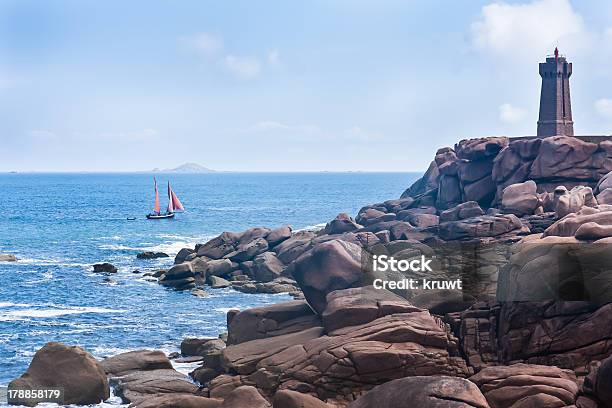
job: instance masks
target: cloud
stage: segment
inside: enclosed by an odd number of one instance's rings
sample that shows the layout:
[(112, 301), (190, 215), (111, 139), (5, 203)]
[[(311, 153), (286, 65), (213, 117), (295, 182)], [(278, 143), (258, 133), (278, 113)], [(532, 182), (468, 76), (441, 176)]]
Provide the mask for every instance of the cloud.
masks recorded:
[(595, 100), (594, 106), (596, 110), (600, 115), (605, 117), (612, 118), (612, 99), (603, 98), (596, 101)]
[(506, 103), (499, 106), (499, 118), (502, 122), (510, 124), (515, 124), (520, 122), (526, 117), (527, 111), (521, 108), (513, 106), (508, 103)]
[(520, 58), (532, 61), (552, 52), (555, 46), (559, 46), (561, 52), (576, 54), (590, 48), (594, 38), (586, 29), (582, 16), (574, 10), (568, 0), (536, 0), (528, 3), (512, 4), (500, 1), (482, 7), (480, 19), (471, 25), (472, 45), (479, 51), (492, 54), (495, 58), (514, 59)]
[(250, 57), (245, 57), (230, 55), (225, 56), (225, 65), (228, 70), (238, 77), (245, 79), (251, 79), (257, 77), (261, 73), (262, 65), (258, 58)]
[(223, 49), (223, 42), (221, 38), (209, 33), (197, 33), (192, 35), (183, 37), (179, 41), (184, 48), (201, 53), (207, 56), (215, 55)]

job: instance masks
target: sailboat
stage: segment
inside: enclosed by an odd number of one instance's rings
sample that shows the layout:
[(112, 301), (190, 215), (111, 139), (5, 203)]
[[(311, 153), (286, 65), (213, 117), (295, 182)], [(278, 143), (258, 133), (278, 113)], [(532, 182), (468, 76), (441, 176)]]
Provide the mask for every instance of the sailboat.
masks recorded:
[(161, 213), (158, 187), (157, 182), (155, 177), (154, 179), (155, 193), (155, 202), (154, 209), (152, 213), (147, 214), (147, 219), (158, 219), (173, 218), (176, 211), (184, 211), (184, 207), (174, 192), (171, 187), (170, 182), (168, 182), (168, 205), (167, 209), (165, 213)]

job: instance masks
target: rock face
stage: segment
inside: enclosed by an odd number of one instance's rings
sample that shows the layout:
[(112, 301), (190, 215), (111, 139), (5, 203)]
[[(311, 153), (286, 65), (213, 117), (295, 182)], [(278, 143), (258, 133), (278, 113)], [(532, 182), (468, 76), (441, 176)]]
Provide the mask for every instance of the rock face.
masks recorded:
[(293, 270), (293, 275), (300, 286), (309, 304), (318, 312), (322, 312), (325, 307), (327, 294), (335, 290), (361, 286), (361, 280), (363, 275), (361, 267), (361, 248), (354, 244), (338, 240), (332, 240), (318, 245), (298, 259)]
[(494, 237), (514, 231), (520, 230), (523, 227), (520, 221), (514, 214), (506, 214), (502, 215), (487, 215), (456, 221), (451, 221), (440, 224), (439, 234), (442, 239), (449, 241), (469, 238), (488, 237)]
[(575, 374), (569, 370), (562, 370), (556, 367), (525, 364), (516, 364), (508, 366), (487, 367), (469, 379), (481, 389), (491, 408), (520, 407), (559, 407), (574, 406), (579, 389)]
[(193, 269), (192, 264), (187, 262), (175, 265), (163, 275), (158, 278), (158, 282), (163, 285), (169, 287), (179, 290), (185, 290), (195, 288), (195, 275)]
[[(61, 388), (65, 391), (63, 403), (81, 405), (96, 404), (109, 398), (110, 394), (109, 384), (102, 366), (88, 353), (80, 347), (70, 347), (60, 343), (47, 343), (44, 347), (37, 351), (27, 371), (20, 377), (12, 381), (8, 386), (8, 390)], [(31, 402), (15, 400), (14, 402), (30, 406), (35, 406)]]
[[(227, 372), (235, 375), (218, 377), (209, 383), (211, 396), (219, 397), (241, 384), (254, 385), (267, 395), (272, 395), (278, 389), (298, 390), (312, 394), (323, 400), (348, 401), (351, 395), (396, 378), (419, 375), (436, 375), (467, 376), (469, 372), (463, 359), (459, 357), (456, 340), (443, 325), (426, 311), (414, 307), (402, 299), (391, 294), (385, 295), (379, 294), (379, 299), (368, 297), (372, 301), (359, 305), (359, 292), (350, 289), (330, 294), (329, 310), (323, 312), (323, 326), (308, 328), (300, 331), (247, 341), (229, 346), (223, 352), (224, 366)], [(337, 307), (344, 304), (350, 304), (357, 320), (346, 321), (347, 314)], [(230, 327), (236, 324), (239, 315), (233, 318)], [(347, 301), (342, 301), (342, 292), (346, 293)], [(374, 307), (378, 308), (376, 313), (368, 312)]]
[[(483, 208), (501, 202), (504, 190), (507, 186), (532, 180), (536, 183), (538, 192), (552, 192), (557, 186), (562, 185), (570, 189), (578, 185), (594, 187), (598, 181), (612, 170), (612, 142), (605, 140), (598, 143), (586, 142), (574, 137), (556, 136), (542, 139), (510, 139), (493, 137), (460, 141), (454, 149), (446, 148), (438, 150), (436, 158), (424, 176), (402, 194), (402, 198), (432, 199), (441, 211), (466, 201), (477, 201)], [(603, 191), (608, 185), (602, 181), (599, 191)]]
[(348, 408), (407, 408), (411, 407), (444, 408), (489, 408), (487, 401), (475, 384), (462, 378), (443, 376), (417, 376), (394, 380), (374, 388), (363, 396), (348, 405)]
[(328, 223), (323, 231), (326, 234), (339, 234), (354, 231), (362, 227), (351, 217), (345, 213), (341, 213), (333, 220)]

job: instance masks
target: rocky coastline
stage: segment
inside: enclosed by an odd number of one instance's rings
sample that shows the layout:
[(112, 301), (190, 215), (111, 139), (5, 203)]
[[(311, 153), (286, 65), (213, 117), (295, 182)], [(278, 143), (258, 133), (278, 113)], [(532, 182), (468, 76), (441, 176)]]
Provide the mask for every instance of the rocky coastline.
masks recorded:
[[(537, 407), (612, 408), (612, 288), (610, 284), (612, 228), (612, 139), (591, 142), (572, 137), (556, 136), (539, 139), (480, 138), (460, 141), (453, 147), (439, 149), (425, 175), (396, 199), (364, 206), (355, 217), (341, 213), (318, 231), (293, 231), (288, 225), (274, 229), (257, 227), (238, 233), (226, 232), (203, 244), (180, 250), (171, 268), (152, 275), (160, 284), (171, 289), (197, 291), (206, 285), (232, 288), (248, 293), (292, 293), (294, 301), (227, 313), (227, 333), (215, 338), (188, 338), (181, 342), (180, 360), (200, 363), (187, 377), (174, 369), (171, 360), (161, 351), (139, 350), (97, 361), (83, 349), (50, 342), (37, 352), (27, 372), (8, 386), (13, 389), (48, 386), (64, 386), (66, 403), (91, 404), (108, 398), (110, 386), (131, 407), (313, 408), (336, 407), (362, 408), (433, 407), (522, 408)], [(468, 288), (427, 291), (384, 290), (373, 287), (374, 274), (363, 267), (371, 254), (398, 254), (412, 258), (435, 255), (438, 271), (460, 275)], [(97, 268), (112, 273), (111, 265)], [(430, 275), (414, 273), (415, 279)]]

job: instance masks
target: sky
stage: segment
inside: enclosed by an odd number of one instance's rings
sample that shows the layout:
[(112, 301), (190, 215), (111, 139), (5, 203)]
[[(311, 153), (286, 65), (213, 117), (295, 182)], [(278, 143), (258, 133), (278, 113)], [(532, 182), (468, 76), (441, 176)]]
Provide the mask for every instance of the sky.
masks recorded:
[(0, 171), (140, 171), (195, 162), (213, 169), (229, 171), (423, 171), (440, 147), (453, 145), (460, 139), (495, 135), (518, 136), (535, 134), (540, 90), (539, 64), (557, 46), (573, 65), (571, 92), (576, 134), (612, 134), (612, 2), (553, 0), (514, 1), (394, 0), (228, 1), (0, 0)]

